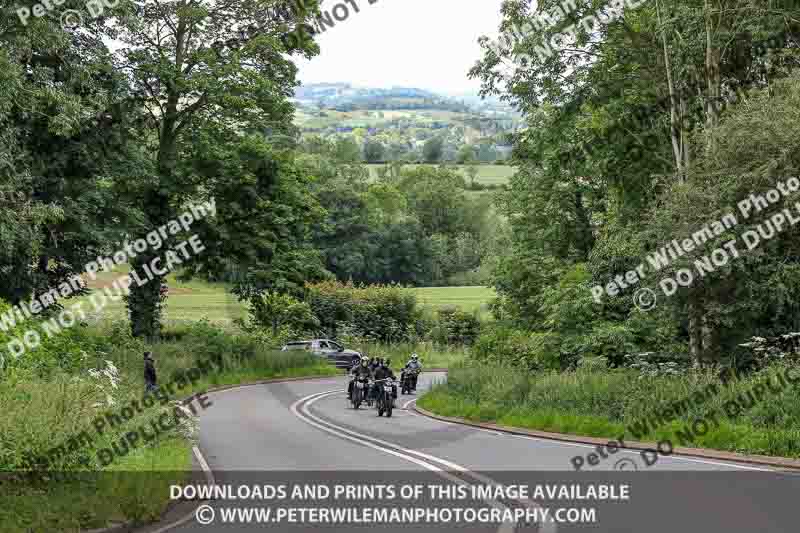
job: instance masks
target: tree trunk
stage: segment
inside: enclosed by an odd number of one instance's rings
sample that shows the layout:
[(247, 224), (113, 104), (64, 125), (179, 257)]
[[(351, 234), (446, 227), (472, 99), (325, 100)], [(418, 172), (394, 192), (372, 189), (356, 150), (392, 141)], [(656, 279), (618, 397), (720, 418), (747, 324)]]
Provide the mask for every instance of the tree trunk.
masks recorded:
[(704, 361), (709, 362), (716, 361), (717, 357), (715, 330), (709, 311), (704, 311), (701, 316), (702, 348), (702, 357)]
[(158, 255), (153, 253), (139, 254), (132, 262), (131, 271), (136, 273), (136, 278), (144, 282), (140, 285), (135, 280), (130, 288), (130, 293), (127, 297), (127, 305), (131, 322), (131, 332), (134, 337), (147, 339), (151, 341), (157, 340), (160, 335), (162, 309), (161, 294), (164, 277), (155, 275), (150, 267), (151, 261)]
[(688, 326), (690, 355), (696, 368), (702, 365), (702, 331), (700, 314), (698, 304), (694, 296), (691, 296), (688, 305), (689, 324)]
[(705, 60), (705, 70), (706, 92), (705, 106), (706, 150), (711, 151), (714, 147), (713, 133), (719, 121), (719, 104), (721, 96), (721, 83), (720, 68), (721, 54), (719, 49), (714, 47), (712, 35), (715, 30), (712, 22), (711, 9), (711, 0), (705, 0), (704, 8), (705, 14), (706, 47)]
[[(143, 283), (141, 285), (136, 281), (131, 285), (128, 300), (128, 307), (132, 333), (133, 337), (142, 337), (151, 340), (155, 340), (159, 338), (161, 330), (162, 306), (162, 289), (165, 284), (165, 276), (156, 274), (153, 270), (153, 261), (157, 258), (162, 257), (161, 253), (169, 246), (165, 241), (159, 249), (154, 251), (151, 245), (142, 253), (137, 255), (131, 262), (132, 269)], [(168, 196), (156, 190), (145, 195), (144, 209), (149, 223), (148, 231), (155, 230), (161, 225), (170, 219)], [(160, 270), (163, 266), (163, 261), (156, 264), (156, 269)]]
[[(149, 224), (148, 231), (153, 231), (174, 218), (170, 206), (170, 191), (175, 187), (174, 174), (177, 163), (179, 130), (183, 122), (179, 124), (179, 105), (181, 101), (182, 91), (173, 79), (167, 79), (167, 94), (162, 121), (159, 131), (159, 147), (157, 157), (158, 182), (145, 196), (144, 210)], [(150, 280), (140, 285), (135, 282), (131, 285), (131, 291), (128, 297), (128, 307), (131, 323), (132, 333), (135, 337), (158, 338), (161, 329), (162, 297), (165, 276), (156, 274), (151, 267), (153, 260), (163, 256), (163, 252), (169, 248), (169, 242), (164, 242), (157, 252), (150, 247), (131, 262), (141, 280)], [(175, 36), (175, 67), (179, 74), (183, 67), (187, 30), (186, 21), (181, 17)]]
[[(662, 44), (670, 101), (670, 136), (673, 152), (673, 158), (678, 179), (682, 184), (686, 179), (687, 169), (684, 165), (687, 160), (685, 153), (687, 147), (684, 143), (685, 139), (683, 135), (683, 122), (681, 112), (681, 99), (676, 93), (675, 85), (673, 80), (671, 62), (665, 33), (662, 26)], [(662, 21), (660, 7), (660, 2), (656, 0), (656, 9), (659, 26), (662, 25)]]

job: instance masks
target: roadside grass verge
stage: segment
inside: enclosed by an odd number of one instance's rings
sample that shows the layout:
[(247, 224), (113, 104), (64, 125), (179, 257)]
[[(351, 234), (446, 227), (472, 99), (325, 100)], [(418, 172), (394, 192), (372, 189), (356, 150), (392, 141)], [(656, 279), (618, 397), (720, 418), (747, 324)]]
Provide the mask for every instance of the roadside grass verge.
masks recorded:
[(51, 478), (45, 477), (33, 481), (0, 483), (0, 490), (3, 494), (3, 505), (0, 509), (0, 532), (49, 531), (77, 532), (89, 529), (106, 527), (110, 524), (131, 521), (142, 524), (157, 520), (169, 504), (169, 485), (186, 483), (191, 465), (191, 441), (179, 438), (170, 438), (159, 441), (156, 446), (138, 449), (102, 472), (53, 472)]
[[(126, 323), (106, 323), (71, 330), (70, 344), (64, 344), (65, 352), (77, 346), (81, 352), (52, 361), (43, 361), (44, 353), (28, 352), (0, 377), (0, 403), (5, 411), (0, 419), (0, 493), (4, 494), (0, 512), (0, 531), (78, 531), (131, 520), (140, 524), (158, 517), (169, 502), (169, 485), (187, 481), (192, 463), (191, 448), (196, 439), (196, 431), (179, 426), (116, 456), (107, 466), (98, 453), (103, 449), (122, 448), (124, 435), (150, 423), (166, 412), (172, 412), (173, 405), (157, 403), (123, 423), (99, 432), (92, 423), (106, 413), (119, 414), (122, 408), (143, 399), (144, 388), (142, 351), (153, 350), (160, 386), (174, 382), (204, 361), (214, 361), (211, 372), (178, 390), (170, 400), (178, 400), (209, 388), (275, 378), (336, 375), (341, 372), (314, 356), (300, 352), (278, 352), (244, 334), (233, 334), (211, 324), (203, 322), (169, 329), (160, 343), (148, 344), (130, 337)], [(74, 448), (66, 444), (84, 431), (90, 438), (90, 444)], [(103, 373), (113, 366), (117, 370), (115, 384)], [(63, 445), (64, 449), (53, 458), (52, 449)], [(99, 376), (90, 374), (90, 368), (102, 371)], [(30, 463), (30, 457), (48, 460)]]
[[(797, 458), (800, 454), (800, 383), (769, 391), (749, 409), (733, 410), (729, 402), (743, 400), (749, 405), (749, 393), (772, 376), (785, 371), (787, 367), (779, 366), (724, 384), (711, 372), (694, 372), (679, 376), (648, 377), (631, 370), (583, 369), (569, 373), (554, 372), (527, 374), (513, 368), (469, 362), (451, 367), (446, 384), (436, 386), (418, 401), (420, 406), (437, 414), (476, 421), (573, 435), (652, 442), (667, 440), (675, 446), (697, 447), (742, 453)], [(687, 408), (677, 413), (669, 407), (682, 402)], [(654, 413), (660, 413), (663, 422), (654, 422)], [(711, 393), (708, 386), (716, 386), (719, 393)], [(800, 375), (800, 369), (794, 368), (793, 375)], [(692, 425), (702, 419), (706, 425)]]

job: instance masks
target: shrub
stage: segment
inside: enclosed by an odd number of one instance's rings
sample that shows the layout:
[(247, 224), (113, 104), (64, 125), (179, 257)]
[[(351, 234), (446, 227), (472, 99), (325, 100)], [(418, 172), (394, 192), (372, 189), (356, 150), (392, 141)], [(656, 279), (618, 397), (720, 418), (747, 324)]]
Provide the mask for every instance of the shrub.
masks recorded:
[(338, 331), (345, 323), (349, 335), (373, 341), (390, 342), (407, 340), (415, 329), (421, 313), (418, 308), (415, 296), (409, 291), (394, 285), (355, 286), (351, 283), (343, 283), (334, 281), (306, 285), (306, 301), (320, 322), (321, 327), (332, 337), (337, 337)]
[(752, 337), (750, 342), (739, 345), (744, 350), (744, 354), (727, 362), (729, 366), (733, 367), (740, 373), (762, 369), (772, 364), (780, 362), (790, 362), (800, 360), (800, 333), (792, 332), (776, 337)]
[(530, 370), (536, 370), (554, 366), (552, 359), (546, 356), (547, 350), (551, 348), (553, 337), (546, 333), (531, 333), (502, 324), (494, 324), (485, 328), (475, 343), (472, 353), (473, 358), (478, 361), (508, 364)]
[(475, 314), (465, 312), (454, 307), (447, 307), (439, 310), (438, 317), (438, 333), (439, 338), (432, 339), (443, 344), (473, 344), (480, 333), (481, 323)]
[(282, 330), (288, 337), (318, 330), (320, 323), (319, 319), (314, 315), (308, 303), (300, 301), (290, 295), (270, 291), (250, 299), (249, 311), (250, 323), (244, 326), (248, 330), (270, 329), (272, 337), (278, 337)]

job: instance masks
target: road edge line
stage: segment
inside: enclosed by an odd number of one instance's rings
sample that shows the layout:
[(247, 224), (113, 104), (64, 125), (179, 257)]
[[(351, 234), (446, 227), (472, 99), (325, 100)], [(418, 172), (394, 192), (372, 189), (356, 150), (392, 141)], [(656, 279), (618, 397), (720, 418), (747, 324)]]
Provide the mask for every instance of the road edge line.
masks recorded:
[[(187, 404), (200, 395), (230, 391), (240, 388), (268, 384), (298, 381), (309, 381), (335, 378), (339, 375), (329, 375), (327, 376), (291, 377), (283, 378), (273, 378), (253, 382), (221, 386), (197, 392), (186, 398), (178, 401), (182, 404)], [(123, 531), (130, 532), (135, 532), (158, 523), (156, 521), (138, 526), (133, 526), (133, 520), (125, 523), (114, 525), (106, 528), (90, 530), (86, 533), (118, 533)], [(198, 445), (193, 445), (192, 450), (199, 463), (208, 483), (214, 485), (216, 481), (213, 471), (200, 450)], [(182, 525), (194, 517), (197, 510), (207, 500), (203, 500), (198, 506), (181, 518), (149, 533), (164, 533)], [(170, 508), (166, 508), (162, 514), (162, 516), (168, 512)]]
[[(439, 415), (421, 407), (414, 401), (411, 410), (423, 416), (441, 421), (509, 434), (546, 440), (589, 445), (607, 445), (612, 439), (578, 436), (527, 429), (488, 423), (476, 422), (462, 418)], [(749, 455), (699, 448), (675, 447), (673, 452), (669, 457), (681, 455), (706, 459), (773, 467), (791, 471), (800, 470), (800, 460), (780, 457), (773, 457), (757, 455)], [(644, 450), (657, 450), (657, 444), (625, 440), (625, 447), (620, 445), (619, 449)]]

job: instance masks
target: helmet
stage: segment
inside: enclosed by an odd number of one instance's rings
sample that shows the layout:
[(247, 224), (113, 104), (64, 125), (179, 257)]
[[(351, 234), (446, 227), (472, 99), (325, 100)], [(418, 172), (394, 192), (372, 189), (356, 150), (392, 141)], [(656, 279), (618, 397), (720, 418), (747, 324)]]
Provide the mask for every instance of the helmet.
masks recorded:
[(418, 360), (419, 357), (417, 353), (413, 353), (411, 356), (411, 359), (415, 361)]
[(361, 363), (362, 365), (366, 365), (368, 363), (369, 359), (368, 360), (367, 356), (362, 356), (361, 359)]

